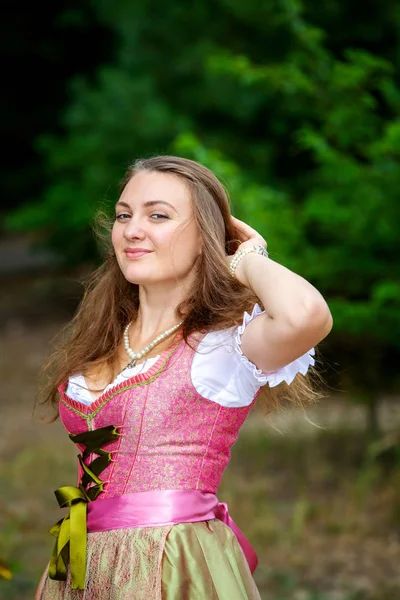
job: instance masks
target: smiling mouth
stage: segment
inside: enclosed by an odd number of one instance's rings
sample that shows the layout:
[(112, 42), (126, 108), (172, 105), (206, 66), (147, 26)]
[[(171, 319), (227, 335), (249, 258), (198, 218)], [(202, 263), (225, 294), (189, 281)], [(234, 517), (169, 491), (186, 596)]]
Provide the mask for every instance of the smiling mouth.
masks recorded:
[(130, 252), (127, 250), (126, 249), (125, 253), (128, 258), (138, 258), (151, 253), (151, 251), (138, 251)]

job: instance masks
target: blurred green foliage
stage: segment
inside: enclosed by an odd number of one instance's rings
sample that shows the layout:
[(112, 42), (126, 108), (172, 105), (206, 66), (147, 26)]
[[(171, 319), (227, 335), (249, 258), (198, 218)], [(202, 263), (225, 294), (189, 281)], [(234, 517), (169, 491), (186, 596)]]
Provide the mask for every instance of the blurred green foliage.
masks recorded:
[(396, 373), (388, 358), (400, 352), (400, 281), (398, 264), (400, 229), (400, 91), (396, 78), (398, 55), (395, 32), (400, 23), (400, 10), (389, 0), (377, 4), (317, 3), (313, 0), (248, 0), (197, 0), (189, 5), (182, 0), (164, 4), (151, 0), (128, 4), (125, 0), (99, 0), (94, 7), (100, 23), (114, 34), (117, 48), (110, 62), (99, 66), (95, 80), (75, 79), (70, 84), (70, 102), (63, 114), (64, 135), (39, 137), (37, 143), (46, 166), (49, 184), (42, 198), (20, 207), (7, 221), (9, 229), (38, 229), (70, 264), (96, 256), (96, 248), (90, 233), (90, 221), (99, 202), (116, 200), (117, 184), (129, 162), (138, 157), (169, 153), (191, 157), (211, 167), (230, 190), (235, 215), (257, 228), (267, 239), (272, 258), (310, 279), (326, 297), (334, 316), (334, 338), (358, 358), (346, 373), (346, 387), (351, 391), (355, 379), (360, 398), (372, 405), (383, 374), (395, 381)]

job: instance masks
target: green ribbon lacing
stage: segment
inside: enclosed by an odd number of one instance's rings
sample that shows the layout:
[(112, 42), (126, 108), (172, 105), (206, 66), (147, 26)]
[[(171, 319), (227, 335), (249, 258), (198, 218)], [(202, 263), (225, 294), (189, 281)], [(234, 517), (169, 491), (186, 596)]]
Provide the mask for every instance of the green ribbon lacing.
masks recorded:
[[(50, 579), (65, 581), (67, 577), (67, 568), (68, 560), (70, 561), (71, 583), (73, 589), (84, 589), (86, 570), (86, 525), (87, 503), (96, 499), (103, 489), (104, 482), (99, 479), (99, 474), (110, 464), (112, 457), (111, 453), (104, 450), (100, 447), (117, 439), (120, 435), (117, 431), (115, 426), (110, 425), (96, 430), (69, 436), (74, 443), (87, 446), (83, 453), (78, 455), (79, 462), (84, 472), (79, 487), (69, 486), (62, 487), (55, 491), (56, 498), (61, 508), (69, 507), (70, 511), (68, 515), (59, 521), (50, 529), (50, 533), (57, 538), (49, 566), (49, 575)], [(83, 462), (92, 452), (99, 456), (91, 462), (89, 467)], [(90, 488), (84, 489), (91, 483), (95, 483)]]

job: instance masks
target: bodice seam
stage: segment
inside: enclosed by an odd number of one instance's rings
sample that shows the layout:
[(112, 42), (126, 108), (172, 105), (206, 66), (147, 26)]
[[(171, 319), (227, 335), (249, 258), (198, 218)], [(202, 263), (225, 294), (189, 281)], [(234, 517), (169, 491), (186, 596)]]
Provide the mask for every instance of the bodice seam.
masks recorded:
[(214, 433), (215, 428), (222, 408), (219, 404), (219, 406), (213, 425), (209, 438), (205, 452), (204, 452), (199, 472), (198, 478), (196, 484), (196, 489), (198, 489), (204, 466), (205, 461), (208, 454), (209, 449)]
[(142, 432), (143, 427), (144, 415), (146, 410), (148, 398), (148, 390), (142, 406), (138, 436), (135, 453), (133, 459), (131, 463), (130, 469), (125, 481), (123, 489), (122, 494), (125, 494), (134, 466), (136, 463), (136, 459), (139, 451), (139, 447), (141, 442)]

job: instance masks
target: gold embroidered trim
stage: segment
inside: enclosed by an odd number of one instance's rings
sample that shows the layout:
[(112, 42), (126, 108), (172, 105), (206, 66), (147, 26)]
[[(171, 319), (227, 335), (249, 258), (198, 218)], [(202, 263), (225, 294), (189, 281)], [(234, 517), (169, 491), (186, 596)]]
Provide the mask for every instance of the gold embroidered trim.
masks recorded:
[(149, 384), (156, 380), (160, 375), (164, 369), (166, 365), (170, 359), (177, 350), (181, 343), (178, 344), (169, 354), (166, 358), (164, 362), (159, 369), (153, 376), (148, 379), (144, 381), (134, 383), (121, 388), (116, 389), (113, 393), (108, 396), (92, 413), (86, 414), (73, 407), (68, 403), (60, 395), (60, 400), (64, 406), (76, 414), (80, 416), (89, 422), (88, 425), (90, 425), (90, 422), (98, 413), (112, 398), (121, 393), (133, 388)]

